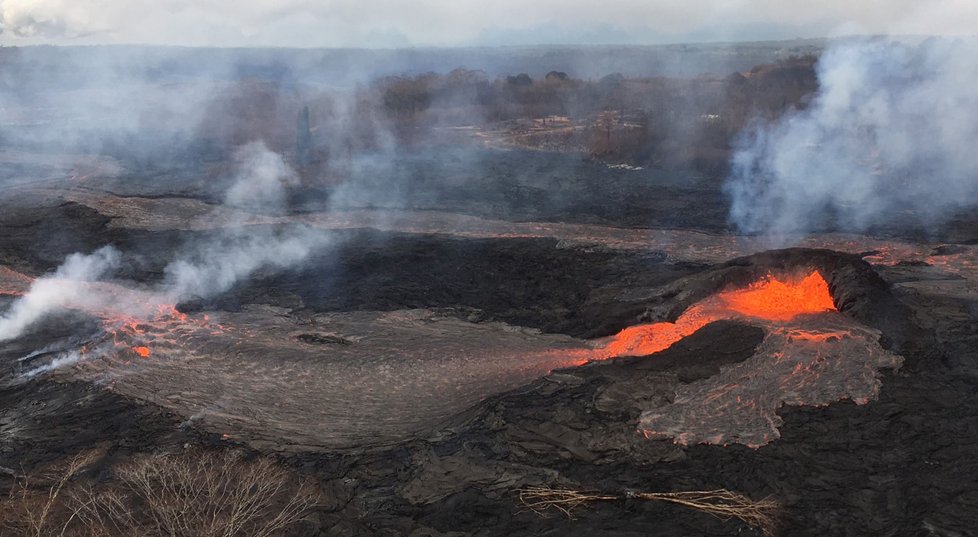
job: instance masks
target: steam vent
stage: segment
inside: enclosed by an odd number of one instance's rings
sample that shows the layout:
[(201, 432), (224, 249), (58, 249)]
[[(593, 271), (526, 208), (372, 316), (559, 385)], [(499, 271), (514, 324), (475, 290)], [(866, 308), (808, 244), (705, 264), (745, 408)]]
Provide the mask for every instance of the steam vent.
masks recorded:
[[(978, 167), (969, 146), (978, 117), (970, 76), (978, 72), (978, 44), (969, 39), (824, 39), (683, 45), (396, 48), (339, 43), (352, 34), (414, 40), (410, 30), (370, 28), (324, 4), (295, 19), (288, 6), (252, 13), (240, 29), (233, 23), (248, 1), (211, 13), (202, 3), (182, 35), (243, 39), (220, 47), (90, 46), (132, 30), (111, 27), (120, 10), (110, 0), (92, 17), (88, 3), (0, 2), (0, 402), (0, 537), (169, 537), (800, 536), (967, 536), (978, 526)], [(275, 39), (300, 37), (321, 9), (335, 22), (314, 32), (338, 40), (329, 50)], [(139, 18), (174, 22), (166, 0)], [(447, 20), (414, 6), (432, 32)], [(475, 20), (500, 20), (496, 4), (481, 6)], [(618, 11), (635, 20), (660, 20), (636, 6)], [(154, 39), (168, 32), (148, 25), (138, 33)], [(264, 27), (269, 17), (293, 22), (272, 31)], [(416, 16), (385, 5), (394, 21)], [(221, 22), (220, 28), (194, 27), (195, 19)], [(611, 21), (623, 43), (631, 27)]]

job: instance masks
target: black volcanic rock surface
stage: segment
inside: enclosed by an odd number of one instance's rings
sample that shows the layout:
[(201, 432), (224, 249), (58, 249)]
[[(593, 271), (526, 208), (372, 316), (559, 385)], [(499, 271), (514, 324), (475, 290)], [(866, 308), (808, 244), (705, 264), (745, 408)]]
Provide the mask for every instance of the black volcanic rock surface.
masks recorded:
[(242, 304), (259, 302), (320, 312), (417, 308), (455, 308), (471, 319), (499, 321), (582, 338), (604, 337), (638, 321), (647, 307), (640, 298), (629, 299), (633, 290), (653, 288), (699, 270), (698, 265), (670, 263), (659, 253), (622, 253), (561, 246), (552, 239), (464, 240), (361, 231), (337, 250), (314, 257), (300, 268), (247, 282), (207, 303), (178, 305), (182, 308), (238, 309)]
[[(258, 304), (309, 314), (429, 307), (471, 322), (502, 321), (580, 337), (605, 336), (634, 323), (673, 319), (693, 302), (729, 285), (742, 284), (768, 272), (819, 269), (827, 279), (839, 310), (883, 334), (882, 344), (906, 358), (901, 369), (883, 374), (880, 399), (861, 406), (845, 400), (822, 407), (781, 407), (781, 439), (761, 447), (695, 445), (687, 447), (642, 437), (636, 430), (638, 415), (652, 403), (669, 402), (678, 386), (712, 377), (723, 367), (747, 361), (764, 337), (760, 328), (730, 321), (712, 323), (657, 356), (623, 359), (560, 371), (483, 402), (396, 446), (280, 454), (280, 459), (322, 483), (327, 495), (301, 535), (744, 535), (745, 526), (679, 507), (635, 500), (598, 504), (566, 517), (542, 518), (520, 507), (515, 491), (521, 486), (553, 483), (612, 492), (671, 491), (725, 487), (758, 499), (770, 494), (783, 503), (783, 535), (970, 535), (978, 525), (978, 346), (978, 305), (956, 279), (951, 293), (935, 286), (952, 281), (924, 265), (870, 266), (857, 256), (821, 250), (788, 249), (707, 265), (682, 264), (658, 254), (565, 245), (549, 239), (505, 238), (479, 240), (349, 229), (340, 250), (315, 253), (308, 264), (278, 273), (264, 272), (212, 299), (182, 303), (185, 311), (236, 311)], [(0, 466), (19, 471), (99, 444), (123, 460), (128, 453), (178, 449), (185, 443), (250, 448), (199, 430), (165, 407), (86, 383), (17, 379), (27, 366), (16, 361), (55, 340), (63, 342), (96, 328), (90, 319), (57, 319), (2, 349), (3, 386), (0, 390)], [(111, 219), (81, 204), (57, 203), (1, 214), (0, 263), (34, 275), (50, 271), (69, 253), (112, 243), (124, 251), (128, 262), (118, 278), (144, 284), (158, 282), (168, 253), (207, 236), (203, 231), (150, 231), (113, 227)], [(296, 328), (297, 346), (356, 349), (337, 335)], [(943, 257), (959, 250), (946, 248), (935, 253)], [(613, 219), (614, 208), (605, 208), (603, 218)]]
[[(405, 531), (423, 525), (443, 533), (481, 534), (490, 519), (493, 534), (735, 535), (744, 528), (682, 509), (638, 501), (594, 505), (569, 519), (558, 513), (545, 520), (520, 508), (511, 491), (514, 486), (555, 482), (581, 489), (620, 492), (630, 490), (666, 491), (726, 487), (756, 498), (771, 494), (783, 502), (783, 535), (967, 535), (977, 521), (971, 477), (978, 466), (978, 431), (972, 426), (976, 405), (974, 348), (940, 338), (902, 347), (907, 359), (906, 367), (884, 376), (880, 400), (863, 406), (841, 401), (825, 408), (785, 407), (779, 411), (785, 422), (781, 439), (757, 450), (738, 446), (678, 446), (666, 441), (649, 441), (634, 433), (635, 412), (650, 398), (670, 398), (670, 383), (688, 383), (711, 375), (716, 366), (745, 359), (760, 341), (760, 330), (735, 323), (713, 323), (652, 358), (635, 358), (559, 372), (527, 387), (482, 403), (455, 426), (454, 433), (433, 441), (405, 446), (394, 461), (377, 454), (351, 467), (330, 459), (298, 457), (307, 465), (339, 473), (349, 479), (386, 481), (380, 475), (410, 476), (397, 479), (401, 501), (386, 505), (374, 524)], [(916, 326), (914, 319), (924, 318), (940, 327), (939, 333), (969, 333), (968, 341), (978, 341), (970, 319), (942, 314), (950, 305), (917, 300), (904, 307), (873, 272), (864, 269), (860, 261), (824, 252), (807, 253), (842, 270), (848, 267), (849, 281), (835, 281), (858, 301), (861, 291), (880, 295), (883, 307), (897, 308), (886, 315), (867, 315), (867, 321), (881, 318), (880, 327), (891, 341), (901, 341), (899, 331)], [(766, 261), (796, 259), (807, 252), (792, 251), (757, 256), (731, 264), (763, 267)], [(338, 523), (350, 507), (327, 518)]]

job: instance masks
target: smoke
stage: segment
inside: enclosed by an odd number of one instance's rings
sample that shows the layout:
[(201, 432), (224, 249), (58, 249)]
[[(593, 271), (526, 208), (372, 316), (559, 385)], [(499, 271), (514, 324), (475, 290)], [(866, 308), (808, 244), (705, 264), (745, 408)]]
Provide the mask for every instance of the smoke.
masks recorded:
[(48, 363), (29, 370), (21, 376), (28, 379), (47, 372), (63, 367), (75, 364), (81, 361), (82, 356), (79, 351), (68, 351), (59, 354), (52, 360)]
[[(326, 235), (304, 228), (270, 229), (266, 226), (248, 226), (241, 222), (231, 222), (227, 230), (217, 237), (196, 245), (191, 253), (170, 263), (165, 269), (164, 293), (175, 302), (192, 296), (209, 297), (226, 291), (256, 271), (266, 267), (279, 270), (302, 263), (313, 250), (326, 244)], [(236, 176), (225, 197), (225, 204), (261, 213), (281, 214), (287, 210), (286, 188), (299, 182), (297, 176), (280, 155), (269, 150), (263, 143), (255, 142), (241, 147), (235, 152)]]
[(286, 163), (282, 156), (269, 150), (263, 142), (253, 142), (240, 148), (235, 152), (234, 160), (239, 171), (235, 181), (226, 193), (225, 204), (245, 209), (260, 211), (273, 210), (278, 213), (285, 207), (286, 197), (286, 187), (298, 185), (298, 178), (295, 173)]
[(82, 305), (94, 308), (103, 306), (110, 297), (105, 297), (98, 294), (86, 294), (83, 282), (95, 281), (118, 266), (120, 257), (118, 251), (108, 245), (89, 255), (75, 254), (70, 255), (54, 274), (37, 279), (25, 295), (17, 299), (0, 319), (0, 342), (18, 337), (32, 324), (40, 320), (48, 314), (71, 305)]
[[(243, 221), (229, 223), (229, 228), (212, 239), (191, 244), (183, 254), (164, 267), (165, 279), (152, 293), (138, 293), (116, 286), (96, 285), (97, 281), (120, 265), (121, 254), (111, 246), (104, 247), (89, 255), (73, 254), (51, 275), (38, 278), (25, 295), (16, 300), (0, 319), (0, 341), (10, 340), (23, 334), (26, 329), (50, 313), (67, 308), (139, 317), (147, 315), (156, 305), (177, 302), (192, 297), (210, 297), (226, 291), (261, 269), (281, 270), (299, 264), (315, 249), (328, 244), (328, 235), (303, 227), (272, 228), (268, 226), (245, 225)], [(286, 210), (285, 188), (296, 181), (295, 174), (284, 162), (281, 156), (267, 149), (263, 144), (255, 143), (241, 147), (236, 154), (238, 170), (226, 197), (226, 203), (265, 213), (278, 214)]]
[(732, 161), (732, 170), (726, 189), (731, 198), (731, 220), (741, 231), (774, 235), (809, 231), (827, 226), (860, 232), (876, 225), (916, 224), (933, 230), (959, 210), (978, 203), (978, 153), (972, 147), (978, 131), (978, 42), (972, 40), (931, 39), (914, 46), (886, 40), (851, 41), (834, 45), (824, 53), (816, 67), (821, 90), (806, 110), (788, 114), (772, 125), (756, 125), (744, 133)]
[(226, 291), (256, 271), (265, 267), (279, 270), (296, 265), (306, 259), (313, 249), (323, 245), (325, 237), (310, 230), (301, 229), (278, 232), (242, 230), (199, 246), (193, 256), (170, 263), (165, 269), (166, 277), (165, 293), (176, 301), (193, 296), (208, 297)]

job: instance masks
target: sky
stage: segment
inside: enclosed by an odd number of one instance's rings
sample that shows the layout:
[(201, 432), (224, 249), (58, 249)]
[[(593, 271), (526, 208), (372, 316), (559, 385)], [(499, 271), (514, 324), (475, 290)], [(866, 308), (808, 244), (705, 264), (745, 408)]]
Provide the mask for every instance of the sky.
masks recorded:
[(387, 0), (0, 0), (0, 45), (55, 44), (137, 44), (207, 46), (349, 47), (388, 48), (415, 46), (447, 46), (561, 44), (647, 44), (689, 42), (768, 40), (862, 34), (937, 35), (974, 35), (978, 30), (978, 0), (605, 0), (435, 0), (413, 1)]

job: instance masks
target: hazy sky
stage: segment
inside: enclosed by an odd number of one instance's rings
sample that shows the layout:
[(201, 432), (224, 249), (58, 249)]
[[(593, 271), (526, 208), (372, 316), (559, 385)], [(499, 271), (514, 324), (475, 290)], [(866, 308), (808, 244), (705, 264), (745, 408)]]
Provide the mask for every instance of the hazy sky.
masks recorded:
[(417, 1), (377, 0), (0, 0), (0, 45), (47, 43), (128, 43), (231, 46), (376, 47), (443, 45), (577, 43), (652, 43), (694, 41), (738, 41), (850, 34), (973, 34), (978, 32), (978, 0), (605, 0), (439, 0)]

